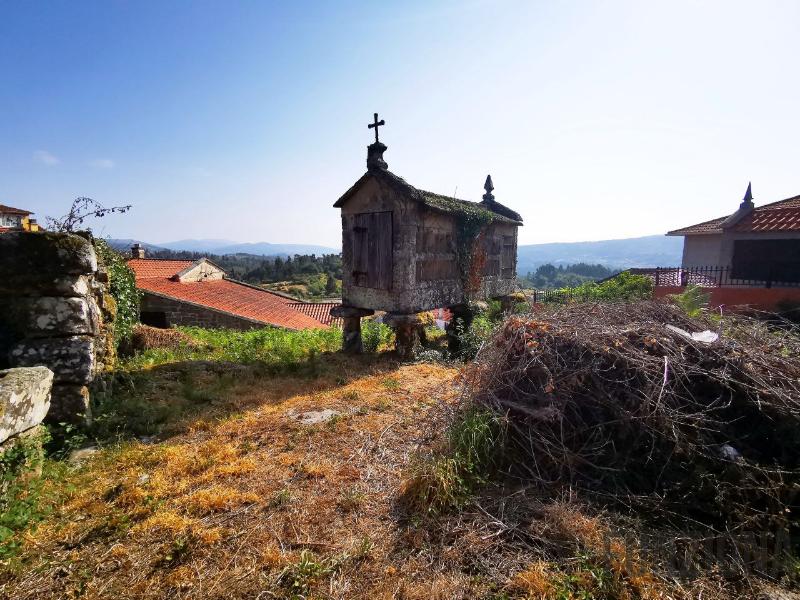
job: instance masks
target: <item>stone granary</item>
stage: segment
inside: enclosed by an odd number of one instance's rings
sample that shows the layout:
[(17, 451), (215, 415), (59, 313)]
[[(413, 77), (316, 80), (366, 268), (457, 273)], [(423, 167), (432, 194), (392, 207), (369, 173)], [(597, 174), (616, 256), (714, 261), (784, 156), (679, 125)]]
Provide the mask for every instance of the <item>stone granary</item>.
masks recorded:
[(348, 353), (361, 351), (360, 319), (378, 310), (388, 312), (383, 321), (395, 329), (398, 353), (405, 356), (412, 354), (416, 341), (418, 313), (446, 306), (468, 324), (471, 319), (470, 305), (472, 301), (507, 297), (516, 291), (517, 228), (522, 225), (522, 216), (494, 200), (492, 178), (487, 176), (482, 203), (475, 203), (418, 189), (389, 171), (383, 155), (387, 147), (378, 140), (377, 128), (384, 123), (375, 117), (375, 142), (368, 146), (367, 172), (333, 204), (341, 210), (342, 223), (343, 301), (335, 314), (344, 318), (344, 350)]

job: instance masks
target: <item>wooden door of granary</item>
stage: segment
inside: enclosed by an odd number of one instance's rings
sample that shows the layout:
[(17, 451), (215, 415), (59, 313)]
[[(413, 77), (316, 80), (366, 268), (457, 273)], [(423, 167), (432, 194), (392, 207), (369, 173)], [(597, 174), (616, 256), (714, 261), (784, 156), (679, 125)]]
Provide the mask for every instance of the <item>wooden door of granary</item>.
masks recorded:
[(353, 218), (353, 265), (352, 278), (355, 286), (388, 290), (392, 288), (393, 260), (392, 252), (393, 244), (392, 211), (364, 213), (355, 214)]

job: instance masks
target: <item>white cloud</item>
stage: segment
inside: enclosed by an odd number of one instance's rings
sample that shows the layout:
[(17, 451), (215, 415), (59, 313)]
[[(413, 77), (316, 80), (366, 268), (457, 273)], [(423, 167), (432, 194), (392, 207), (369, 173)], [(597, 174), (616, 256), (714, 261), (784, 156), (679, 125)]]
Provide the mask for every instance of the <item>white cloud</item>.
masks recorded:
[(47, 166), (54, 166), (60, 164), (61, 160), (57, 157), (49, 152), (45, 150), (37, 150), (33, 155), (33, 159), (38, 162)]
[(100, 169), (109, 169), (114, 168), (115, 164), (113, 160), (106, 158), (99, 158), (91, 160), (87, 163), (89, 167)]

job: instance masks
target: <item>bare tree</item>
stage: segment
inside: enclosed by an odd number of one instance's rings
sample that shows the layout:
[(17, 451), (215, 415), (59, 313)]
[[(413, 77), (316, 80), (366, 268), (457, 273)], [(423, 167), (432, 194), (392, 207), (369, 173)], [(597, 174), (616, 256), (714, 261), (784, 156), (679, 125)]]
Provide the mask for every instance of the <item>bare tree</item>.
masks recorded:
[(77, 197), (72, 203), (69, 212), (60, 218), (46, 217), (46, 229), (58, 232), (73, 232), (88, 218), (101, 218), (113, 213), (126, 213), (133, 205), (129, 205), (110, 207), (105, 207), (98, 202), (88, 197)]

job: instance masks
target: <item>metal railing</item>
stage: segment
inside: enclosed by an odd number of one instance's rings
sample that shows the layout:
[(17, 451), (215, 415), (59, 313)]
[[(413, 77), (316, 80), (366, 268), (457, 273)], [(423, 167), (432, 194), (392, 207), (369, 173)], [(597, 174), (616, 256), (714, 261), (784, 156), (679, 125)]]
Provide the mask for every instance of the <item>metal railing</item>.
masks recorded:
[(769, 270), (764, 278), (745, 277), (746, 273), (729, 266), (698, 266), (688, 268), (674, 267), (659, 267), (652, 269), (629, 269), (630, 273), (652, 277), (655, 287), (666, 287), (696, 285), (702, 287), (800, 287), (800, 274), (788, 274)]

